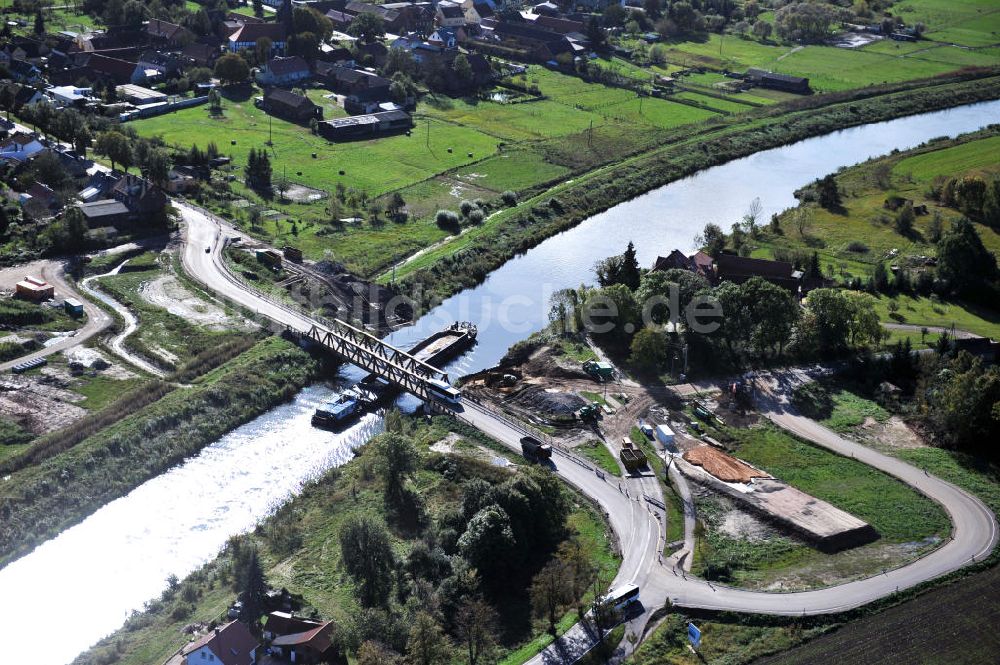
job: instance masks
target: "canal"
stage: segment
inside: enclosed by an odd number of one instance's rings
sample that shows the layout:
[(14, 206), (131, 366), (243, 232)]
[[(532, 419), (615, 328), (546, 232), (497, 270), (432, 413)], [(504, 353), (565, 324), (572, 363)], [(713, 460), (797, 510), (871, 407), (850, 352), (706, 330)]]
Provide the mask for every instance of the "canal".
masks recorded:
[[(338, 435), (310, 427), (311, 412), (331, 394), (331, 389), (318, 386), (305, 389), (294, 399), (230, 433), (195, 456), (106, 506), (0, 571), (0, 625), (5, 629), (4, 662), (31, 662), (40, 665), (64, 665), (97, 640), (119, 627), (130, 613), (161, 593), (170, 574), (183, 577), (213, 557), (231, 535), (246, 531), (319, 474), (350, 459), (353, 449), (381, 430), (381, 419), (371, 414)], [(404, 347), (457, 320), (474, 321), (479, 327), (478, 346), (448, 367), (454, 377), (494, 365), (512, 344), (543, 328), (547, 321), (547, 294), (591, 281), (594, 262), (622, 251), (629, 240), (634, 240), (642, 266), (674, 248), (691, 251), (694, 237), (709, 221), (726, 228), (740, 219), (753, 199), (761, 198), (764, 219), (796, 203), (792, 191), (816, 178), (896, 148), (904, 150), (936, 137), (957, 135), (1000, 121), (1000, 100), (849, 129), (760, 153), (707, 170), (614, 207), (545, 242), (494, 271), (484, 283), (447, 300), (410, 327), (392, 333), (391, 342)], [(343, 381), (359, 376), (357, 372), (344, 371)], [(47, 617), (58, 617), (57, 629)]]

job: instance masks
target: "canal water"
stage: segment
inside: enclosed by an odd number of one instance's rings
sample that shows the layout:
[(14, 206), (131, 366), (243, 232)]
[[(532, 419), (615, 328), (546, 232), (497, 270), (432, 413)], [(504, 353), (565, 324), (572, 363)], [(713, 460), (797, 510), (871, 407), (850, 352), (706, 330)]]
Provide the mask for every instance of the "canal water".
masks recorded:
[[(2, 662), (30, 662), (39, 665), (64, 665), (103, 636), (118, 628), (130, 613), (161, 593), (169, 575), (183, 577), (213, 557), (231, 535), (246, 531), (319, 474), (350, 459), (353, 449), (381, 430), (381, 419), (371, 414), (339, 434), (311, 428), (311, 412), (332, 393), (329, 388), (311, 386), (291, 401), (244, 425), (175, 468), (147, 482), (0, 571), (0, 623), (5, 637)], [(755, 196), (761, 198), (763, 219), (796, 203), (791, 192), (814, 179), (874, 156), (912, 147), (932, 138), (971, 131), (1000, 121), (1000, 100), (845, 130), (737, 160), (663, 187), (593, 217), (503, 265), (481, 285), (450, 298), (408, 328), (394, 332), (391, 341), (404, 347), (457, 320), (476, 321), (480, 331), (477, 347), (448, 366), (453, 377), (495, 365), (510, 345), (545, 327), (551, 292), (591, 281), (594, 262), (621, 251), (633, 239), (643, 266), (674, 248), (690, 251), (696, 234), (710, 221), (727, 228), (741, 218)], [(345, 381), (360, 376), (356, 371), (344, 371)], [(47, 617), (60, 616), (58, 629)]]

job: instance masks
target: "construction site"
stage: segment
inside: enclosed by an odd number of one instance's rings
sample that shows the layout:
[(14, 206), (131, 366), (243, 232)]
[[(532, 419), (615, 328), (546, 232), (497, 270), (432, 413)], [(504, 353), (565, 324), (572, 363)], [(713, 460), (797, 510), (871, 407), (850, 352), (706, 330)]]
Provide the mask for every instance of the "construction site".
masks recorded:
[(794, 487), (731, 454), (726, 434), (734, 428), (755, 427), (758, 419), (747, 407), (747, 397), (739, 384), (679, 396), (683, 391), (661, 386), (646, 386), (620, 375), (609, 361), (572, 359), (553, 344), (535, 344), (507, 357), (497, 367), (466, 377), (462, 390), (548, 433), (564, 448), (584, 450), (587, 445), (603, 445), (617, 462), (623, 475), (653, 475), (648, 452), (655, 452), (667, 468), (674, 464), (687, 482), (731, 501), (736, 508), (828, 554), (870, 543), (880, 538), (878, 532), (864, 521)]

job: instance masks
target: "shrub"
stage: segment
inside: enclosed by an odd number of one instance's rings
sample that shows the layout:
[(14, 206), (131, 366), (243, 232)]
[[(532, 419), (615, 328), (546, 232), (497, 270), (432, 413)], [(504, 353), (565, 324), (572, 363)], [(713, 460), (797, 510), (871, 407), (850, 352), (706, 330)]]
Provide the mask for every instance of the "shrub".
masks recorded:
[(501, 198), (505, 205), (509, 206), (513, 206), (517, 203), (518, 199), (517, 194), (512, 191), (508, 190), (501, 193)]
[(455, 212), (447, 210), (439, 210), (436, 215), (436, 224), (445, 231), (457, 232), (460, 228), (460, 222), (459, 217)]
[(846, 248), (849, 252), (862, 254), (869, 252), (869, 248), (865, 243), (856, 240), (849, 243)]
[(470, 213), (474, 208), (473, 203), (467, 200), (463, 200), (460, 205), (460, 210), (463, 217), (468, 217)]
[(467, 216), (470, 222), (474, 224), (481, 224), (485, 216), (482, 210), (478, 208), (474, 208)]

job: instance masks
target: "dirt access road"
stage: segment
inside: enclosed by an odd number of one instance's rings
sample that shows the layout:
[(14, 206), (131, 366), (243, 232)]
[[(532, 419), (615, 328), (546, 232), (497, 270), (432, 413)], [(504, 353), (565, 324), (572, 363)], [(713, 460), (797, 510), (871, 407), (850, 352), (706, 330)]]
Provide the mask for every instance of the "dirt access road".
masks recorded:
[(55, 287), (56, 298), (74, 298), (83, 303), (86, 320), (81, 328), (60, 338), (56, 338), (43, 348), (16, 359), (0, 364), (0, 371), (7, 371), (14, 366), (33, 359), (46, 357), (81, 344), (112, 325), (112, 318), (100, 308), (79, 294), (66, 279), (64, 274), (65, 262), (54, 260), (40, 260), (28, 264), (0, 271), (0, 288), (13, 291), (14, 285), (28, 275), (42, 278)]

